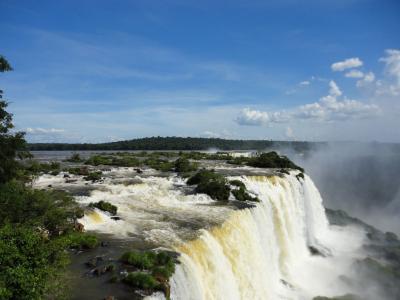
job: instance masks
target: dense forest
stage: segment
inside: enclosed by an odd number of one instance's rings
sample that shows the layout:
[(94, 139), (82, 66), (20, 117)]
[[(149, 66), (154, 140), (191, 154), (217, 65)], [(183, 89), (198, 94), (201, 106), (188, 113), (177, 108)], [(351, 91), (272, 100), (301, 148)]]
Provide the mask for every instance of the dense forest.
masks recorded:
[(214, 148), (221, 150), (264, 150), (273, 148), (288, 147), (297, 151), (301, 152), (313, 149), (325, 143), (316, 143), (297, 141), (282, 141), (260, 140), (234, 140), (215, 138), (172, 137), (151, 137), (122, 141), (106, 143), (92, 144), (85, 143), (81, 144), (55, 143), (37, 143), (28, 145), (29, 149), (33, 151), (44, 150), (124, 150), (206, 150)]

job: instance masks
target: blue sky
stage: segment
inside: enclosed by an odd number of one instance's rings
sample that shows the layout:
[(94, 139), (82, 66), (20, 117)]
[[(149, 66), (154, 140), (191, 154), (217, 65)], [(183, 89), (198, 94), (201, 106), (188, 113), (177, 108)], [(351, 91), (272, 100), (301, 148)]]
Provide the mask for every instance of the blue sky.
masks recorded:
[(0, 75), (0, 84), (15, 116), (16, 128), (26, 131), (29, 141), (99, 142), (150, 136), (192, 136), (294, 140), (370, 140), (400, 142), (400, 33), (400, 2), (395, 0), (255, 1), (72, 1), (17, 1), (1, 0), (2, 17), (0, 23), (0, 51), (13, 65), (14, 71)]

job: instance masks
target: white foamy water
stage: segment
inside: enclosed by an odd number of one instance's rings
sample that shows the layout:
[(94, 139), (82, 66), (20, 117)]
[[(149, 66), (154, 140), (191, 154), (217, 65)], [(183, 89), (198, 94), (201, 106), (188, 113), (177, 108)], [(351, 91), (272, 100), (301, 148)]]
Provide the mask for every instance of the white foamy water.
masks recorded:
[[(139, 177), (128, 168), (110, 170), (108, 178), (85, 196), (80, 196), (76, 199), (83, 204), (105, 200), (117, 206), (120, 220), (116, 221), (109, 215), (96, 209), (88, 212), (81, 220), (86, 229), (110, 234), (123, 239), (137, 238), (153, 244), (171, 249), (181, 253), (180, 262), (171, 280), (171, 298), (177, 300), (295, 299), (308, 300), (318, 295), (333, 296), (354, 292), (340, 281), (339, 276), (349, 274), (352, 262), (360, 256), (364, 233), (355, 228), (329, 226), (318, 190), (308, 176), (299, 180), (295, 176), (296, 172), (283, 176), (236, 176), (228, 179), (238, 179), (245, 183), (247, 189), (261, 200), (255, 207), (237, 210), (230, 206), (218, 205), (206, 195), (189, 193), (184, 180), (176, 176), (166, 177)], [(36, 186), (63, 185), (62, 175), (56, 176), (43, 176), (36, 181)], [(326, 257), (310, 255), (310, 245), (323, 253)], [(137, 183), (121, 184), (119, 179), (128, 177)], [(75, 185), (85, 187), (85, 183), (79, 176)], [(147, 299), (164, 299), (159, 293)]]
[[(245, 177), (241, 178), (248, 189), (258, 195), (262, 202), (257, 207), (233, 212), (221, 226), (203, 232), (198, 239), (181, 245), (176, 248), (181, 254), (181, 264), (172, 279), (172, 299), (310, 299), (318, 295), (333, 296), (350, 292), (339, 280), (339, 276), (350, 271), (350, 267), (362, 243), (362, 232), (355, 230), (346, 230), (329, 227), (319, 193), (309, 177), (299, 181), (292, 175), (284, 178), (259, 176)], [(307, 246), (312, 246), (324, 251), (330, 249), (330, 257), (311, 256)], [(353, 246), (348, 248), (349, 241)]]

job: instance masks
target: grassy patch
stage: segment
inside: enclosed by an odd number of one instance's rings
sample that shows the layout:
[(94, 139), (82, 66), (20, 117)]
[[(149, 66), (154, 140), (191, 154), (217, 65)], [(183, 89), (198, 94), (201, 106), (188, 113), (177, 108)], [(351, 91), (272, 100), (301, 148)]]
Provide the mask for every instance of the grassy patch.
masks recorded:
[(97, 208), (103, 211), (108, 212), (112, 215), (116, 215), (118, 210), (117, 206), (114, 205), (108, 202), (104, 201), (100, 201), (98, 202), (93, 202), (89, 204), (89, 207), (93, 208)]

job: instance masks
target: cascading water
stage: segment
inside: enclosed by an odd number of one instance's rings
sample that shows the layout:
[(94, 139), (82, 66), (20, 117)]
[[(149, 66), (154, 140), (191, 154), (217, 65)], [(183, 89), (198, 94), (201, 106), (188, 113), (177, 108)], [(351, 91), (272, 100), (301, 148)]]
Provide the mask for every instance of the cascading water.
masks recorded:
[[(279, 176), (267, 171), (264, 176), (247, 175), (229, 177), (228, 179), (240, 179), (249, 191), (261, 200), (254, 207), (238, 209), (231, 205), (216, 205), (215, 201), (203, 194), (193, 194), (182, 178), (176, 176), (162, 177), (149, 175), (137, 176), (129, 169), (116, 168), (111, 170), (105, 182), (93, 187), (87, 194), (76, 198), (83, 205), (103, 199), (118, 206), (118, 215), (122, 219), (115, 221), (107, 214), (95, 208), (80, 220), (86, 229), (106, 233), (125, 240), (131, 239), (141, 243), (146, 242), (151, 247), (163, 247), (180, 253), (180, 263), (170, 281), (172, 299), (179, 300), (293, 299), (308, 300), (318, 295), (335, 296), (353, 291), (338, 278), (344, 274), (348, 274), (354, 261), (358, 258), (364, 235), (359, 229), (346, 228), (345, 230), (328, 225), (320, 194), (309, 177), (297, 178), (295, 171)], [(63, 184), (62, 173), (57, 177), (43, 176), (35, 183), (38, 187), (42, 186)], [(78, 177), (75, 188), (88, 187)], [(164, 299), (163, 294), (154, 294), (150, 299)], [(123, 178), (132, 178), (135, 182), (122, 183)], [(240, 168), (246, 174), (253, 174), (249, 168)], [(320, 253), (312, 256), (309, 248)]]
[(225, 222), (220, 226), (208, 231), (204, 230), (198, 239), (182, 244), (175, 249), (181, 253), (181, 264), (172, 280), (172, 299), (294, 299), (310, 299), (318, 294), (318, 288), (313, 287), (313, 284), (320, 284), (320, 290), (325, 295), (333, 293), (316, 277), (313, 282), (305, 281), (303, 276), (313, 276), (325, 268), (321, 257), (312, 257), (308, 247), (324, 250), (323, 245), (330, 234), (320, 194), (309, 177), (305, 176), (304, 180), (298, 180), (293, 174), (282, 178), (275, 176), (245, 176), (241, 177), (248, 190), (257, 195), (261, 201), (256, 207), (233, 212)]

